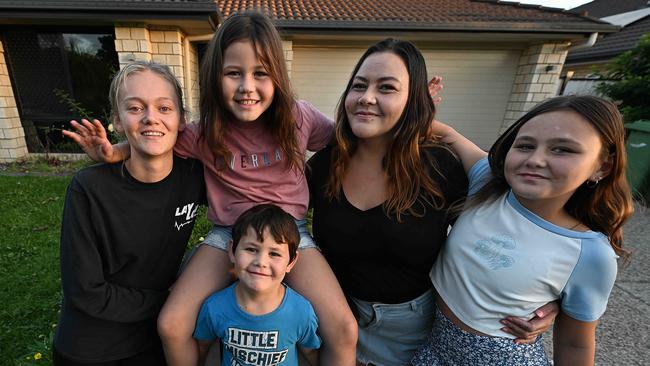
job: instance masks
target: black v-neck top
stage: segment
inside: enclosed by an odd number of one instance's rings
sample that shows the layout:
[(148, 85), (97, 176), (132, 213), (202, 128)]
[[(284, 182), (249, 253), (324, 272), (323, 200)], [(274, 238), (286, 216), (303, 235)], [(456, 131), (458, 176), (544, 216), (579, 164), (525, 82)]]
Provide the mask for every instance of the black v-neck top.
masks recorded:
[[(437, 169), (427, 167), (434, 182), (439, 185), (445, 198), (445, 208), (440, 210), (427, 206), (424, 217), (402, 215), (402, 222), (398, 223), (396, 217), (386, 215), (381, 205), (363, 211), (351, 204), (343, 193), (339, 199), (329, 199), (325, 194), (325, 187), (330, 176), (332, 146), (320, 151), (309, 160), (307, 172), (313, 210), (313, 234), (325, 257), (332, 268), (346, 295), (367, 301), (387, 303), (401, 303), (415, 298), (432, 287), (428, 274), (446, 237), (452, 218), (447, 209), (449, 205), (465, 197), (468, 184), (461, 162), (445, 147), (435, 146), (422, 149), (422, 154), (427, 154), (437, 165)], [(421, 159), (425, 164), (428, 159)]]

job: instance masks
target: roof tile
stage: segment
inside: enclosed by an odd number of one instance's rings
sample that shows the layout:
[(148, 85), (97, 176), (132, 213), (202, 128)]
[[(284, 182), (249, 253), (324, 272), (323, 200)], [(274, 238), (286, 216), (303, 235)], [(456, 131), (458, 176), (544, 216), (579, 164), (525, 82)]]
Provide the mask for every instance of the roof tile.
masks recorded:
[(542, 22), (599, 23), (593, 19), (580, 16), (576, 14), (558, 9), (501, 2), (493, 0), (297, 0), (293, 1), (283, 0), (221, 0), (217, 3), (224, 18), (234, 13), (253, 8), (263, 10), (277, 21), (334, 21), (377, 22), (442, 23), (465, 22)]

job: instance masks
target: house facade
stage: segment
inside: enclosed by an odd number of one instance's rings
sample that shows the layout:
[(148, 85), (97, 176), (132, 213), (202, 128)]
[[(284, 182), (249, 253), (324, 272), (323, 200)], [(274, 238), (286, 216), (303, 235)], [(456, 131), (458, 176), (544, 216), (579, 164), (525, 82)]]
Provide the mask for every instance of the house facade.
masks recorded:
[[(285, 55), (295, 92), (299, 98), (308, 100), (332, 118), (338, 101), (357, 59), (369, 45), (389, 36), (413, 41), (424, 53), (429, 74), (443, 76), (445, 86), (438, 116), (484, 147), (488, 147), (502, 131), (536, 103), (555, 94), (559, 76), (569, 48), (585, 42), (596, 34), (615, 32), (618, 28), (602, 21), (562, 10), (488, 0), (307, 0), (291, 2), (279, 0), (176, 0), (14, 1), (0, 0), (0, 26), (2, 41), (0, 52), (0, 161), (9, 161), (25, 157), (43, 142), (42, 126), (65, 128), (72, 115), (69, 108), (102, 103), (89, 97), (102, 81), (92, 82), (92, 77), (136, 59), (153, 60), (170, 65), (183, 86), (188, 108), (196, 117), (198, 110), (199, 61), (206, 43), (220, 22), (231, 14), (251, 8), (260, 9), (272, 17), (282, 35)], [(86, 70), (88, 64), (100, 65)]]

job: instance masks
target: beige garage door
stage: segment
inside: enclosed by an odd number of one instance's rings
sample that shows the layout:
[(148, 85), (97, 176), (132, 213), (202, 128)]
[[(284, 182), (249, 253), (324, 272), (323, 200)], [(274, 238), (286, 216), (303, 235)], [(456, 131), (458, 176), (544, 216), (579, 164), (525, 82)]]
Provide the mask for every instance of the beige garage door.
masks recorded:
[[(506, 106), (511, 92), (520, 51), (512, 50), (423, 50), (429, 75), (441, 75), (444, 79), (443, 100), (438, 109), (438, 119), (448, 122), (468, 137), (486, 149), (496, 138), (504, 117)], [(356, 62), (363, 53), (364, 49), (309, 48), (294, 45), (294, 53), (292, 69), (292, 81), (299, 98), (308, 100), (326, 114), (332, 117), (341, 94)]]

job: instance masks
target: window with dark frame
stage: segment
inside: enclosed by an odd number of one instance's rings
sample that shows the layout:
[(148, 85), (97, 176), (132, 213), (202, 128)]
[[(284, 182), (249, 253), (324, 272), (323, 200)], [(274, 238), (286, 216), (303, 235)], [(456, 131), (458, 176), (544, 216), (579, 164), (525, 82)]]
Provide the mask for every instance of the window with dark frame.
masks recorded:
[(25, 27), (3, 31), (5, 54), (16, 100), (28, 147), (29, 152), (80, 152), (73, 142), (63, 139), (61, 130), (68, 128), (70, 119), (80, 119), (86, 115), (106, 121), (110, 108), (107, 97), (111, 79), (120, 66), (114, 44), (113, 28), (87, 28), (73, 29)]

